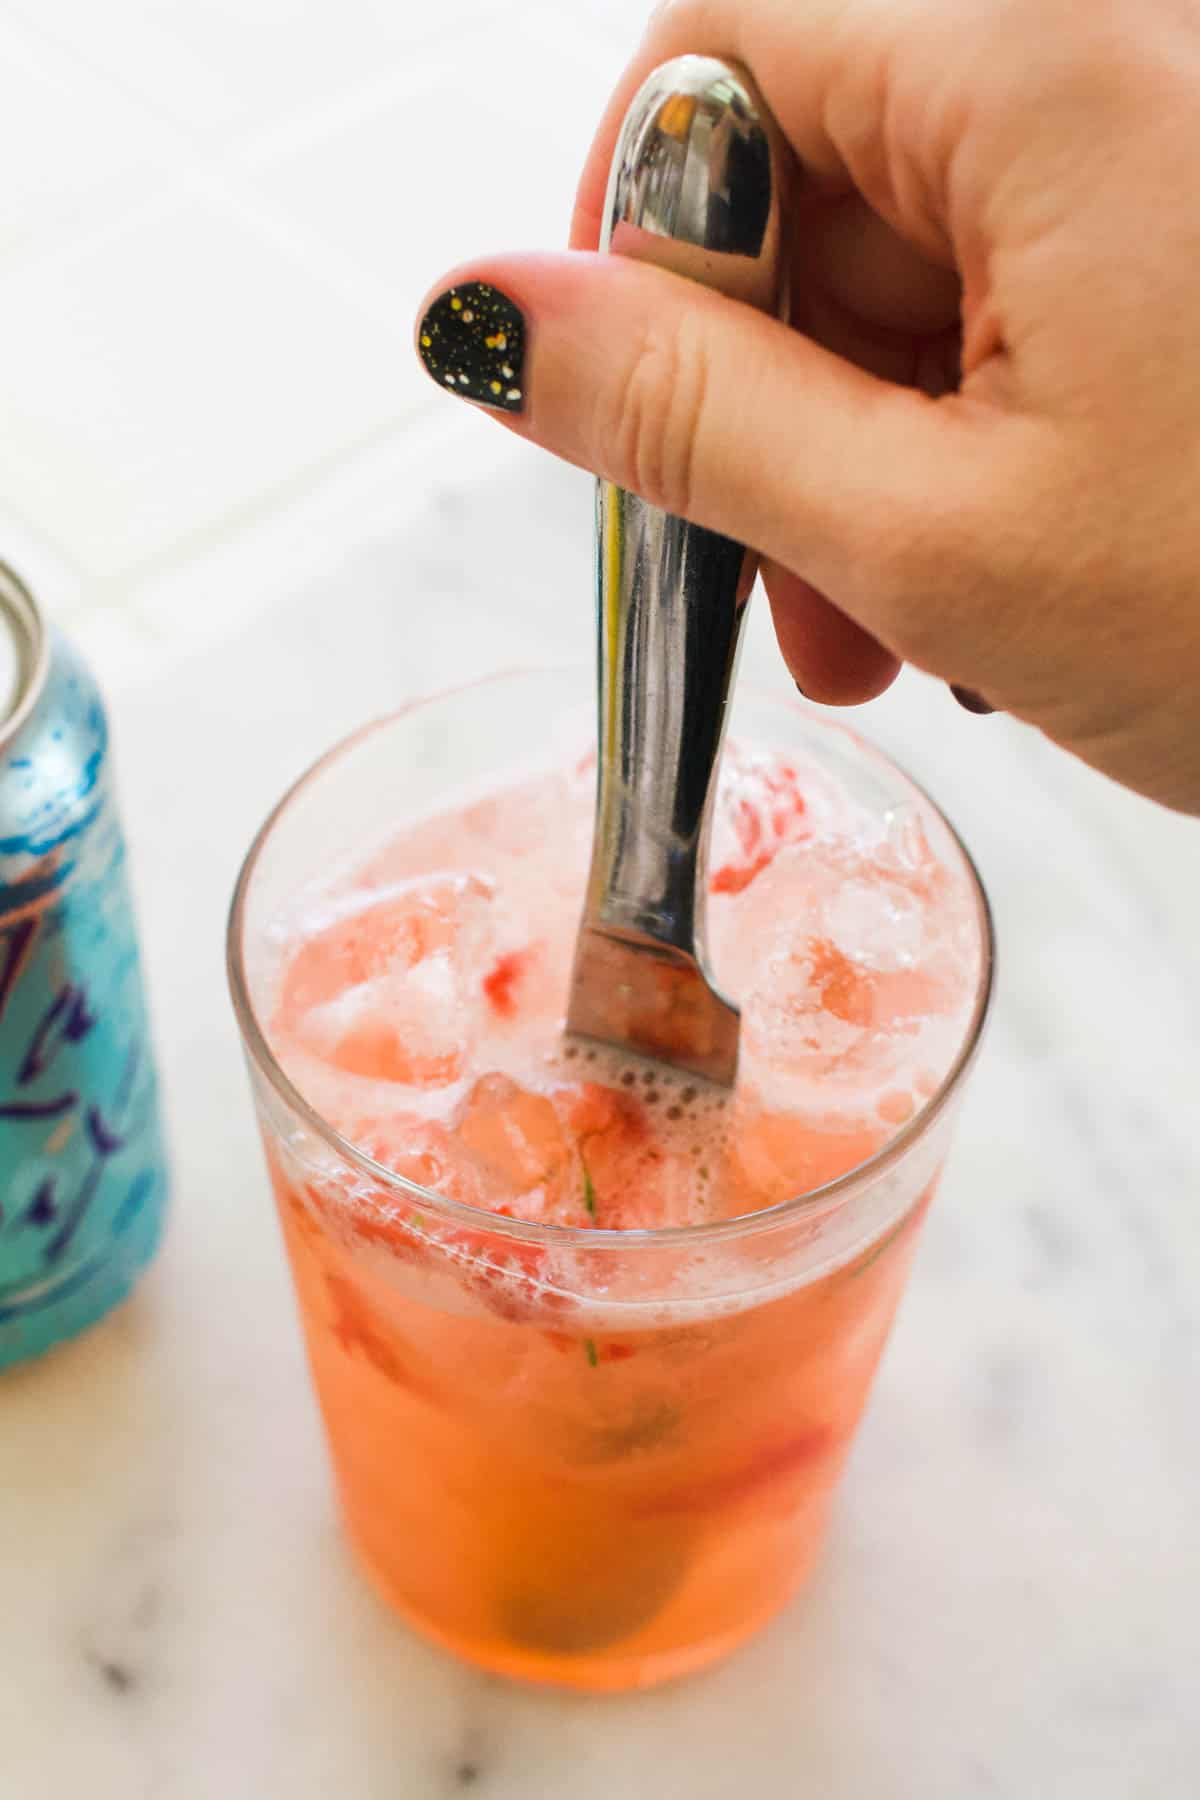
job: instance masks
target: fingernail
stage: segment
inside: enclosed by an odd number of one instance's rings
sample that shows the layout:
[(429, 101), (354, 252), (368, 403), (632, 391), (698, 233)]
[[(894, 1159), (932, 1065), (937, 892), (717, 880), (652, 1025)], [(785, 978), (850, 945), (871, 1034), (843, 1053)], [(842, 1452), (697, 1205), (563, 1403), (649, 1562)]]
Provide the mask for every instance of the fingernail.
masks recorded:
[(449, 392), (508, 412), (521, 412), (524, 403), (523, 374), (525, 331), (523, 315), (515, 303), (498, 289), (484, 282), (468, 282), (448, 289), (435, 300), (423, 318), (419, 334), (419, 352), (427, 372)]
[(951, 694), (960, 706), (971, 714), (982, 715), (992, 714), (996, 710), (990, 703), (974, 690), (955, 684), (949, 684)]

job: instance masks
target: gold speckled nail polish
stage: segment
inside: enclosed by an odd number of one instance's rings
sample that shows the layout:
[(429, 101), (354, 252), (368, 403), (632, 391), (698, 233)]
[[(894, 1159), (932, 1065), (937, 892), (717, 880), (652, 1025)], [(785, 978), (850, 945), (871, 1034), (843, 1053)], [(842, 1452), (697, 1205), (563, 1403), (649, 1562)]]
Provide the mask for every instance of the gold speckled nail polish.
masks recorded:
[(448, 289), (436, 299), (421, 322), (418, 351), (428, 372), (446, 391), (509, 412), (521, 412), (524, 403), (523, 372), (525, 333), (523, 314), (510, 298), (488, 283), (470, 282)]

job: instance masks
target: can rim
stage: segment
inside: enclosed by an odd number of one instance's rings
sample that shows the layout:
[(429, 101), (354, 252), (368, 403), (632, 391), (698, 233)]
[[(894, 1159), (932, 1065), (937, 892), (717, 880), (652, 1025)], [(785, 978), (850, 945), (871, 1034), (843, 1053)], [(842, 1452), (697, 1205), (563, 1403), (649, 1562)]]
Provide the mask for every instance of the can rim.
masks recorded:
[(30, 590), (8, 563), (0, 560), (0, 611), (13, 625), (18, 635), (19, 682), (16, 701), (6, 717), (0, 718), (0, 751), (5, 750), (27, 722), (38, 702), (44, 689), (49, 659), (48, 636), (42, 611)]

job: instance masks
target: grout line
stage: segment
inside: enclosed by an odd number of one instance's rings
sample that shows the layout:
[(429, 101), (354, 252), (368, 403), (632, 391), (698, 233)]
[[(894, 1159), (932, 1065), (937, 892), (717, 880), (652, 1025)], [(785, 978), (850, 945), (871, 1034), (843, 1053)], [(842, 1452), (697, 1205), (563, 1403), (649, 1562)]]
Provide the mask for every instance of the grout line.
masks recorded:
[(393, 440), (398, 443), (416, 436), (433, 406), (424, 402), (414, 413), (396, 416), (343, 443), (278, 483), (260, 489), (246, 500), (233, 504), (216, 518), (185, 531), (160, 550), (93, 584), (93, 591), (105, 594), (107, 604), (139, 605), (134, 591), (152, 582), (179, 573), (183, 566), (233, 544), (229, 542), (283, 517), (294, 508), (317, 497), (333, 479)]
[(431, 75), (443, 74), (450, 79), (441, 84), (450, 92), (461, 88), (461, 82), (454, 82), (453, 50), (441, 43), (429, 43), (392, 70), (374, 75), (363, 82), (308, 104), (302, 113), (286, 114), (263, 125), (255, 126), (230, 140), (220, 151), (221, 163), (251, 168), (268, 166), (382, 112), (395, 101), (431, 90)]
[[(316, 97), (306, 96), (292, 112), (286, 107), (271, 126), (230, 127), (231, 136), (219, 150), (199, 127), (171, 111), (155, 90), (132, 84), (119, 64), (101, 60), (45, 21), (44, 15), (23, 0), (8, 0), (10, 13), (26, 31), (68, 58), (95, 79), (105, 83), (137, 105), (147, 116), (169, 127), (183, 144), (219, 155), (238, 155), (252, 146), (258, 134), (268, 139), (275, 130), (286, 131), (291, 123), (303, 133), (306, 116), (331, 110), (335, 115), (342, 100), (336, 88)], [(397, 41), (395, 55), (399, 77), (370, 76), (363, 91), (369, 94), (396, 81), (399, 93), (407, 90), (407, 71), (444, 56), (453, 49), (453, 38), (436, 35), (418, 43), (414, 52)], [(458, 23), (501, 26), (503, 0), (469, 0)]]
[[(432, 422), (421, 434), (407, 434), (337, 471), (298, 512), (279, 509), (240, 534), (209, 545), (174, 569), (147, 569), (143, 582), (118, 606), (110, 606), (142, 642), (146, 654), (141, 667), (125, 675), (121, 687), (152, 681), (163, 668), (224, 641), (229, 641), (303, 587), (336, 569), (345, 557), (375, 543), (390, 541), (396, 530), (434, 503), (437, 492), (458, 482), (484, 482), (518, 452), (511, 437), (479, 427), (478, 422), (451, 417)], [(206, 609), (203, 597), (214, 590), (239, 592), (238, 608)], [(350, 483), (351, 493), (339, 492), (342, 476)]]
[(407, 350), (415, 323), (399, 313), (395, 302), (389, 303), (387, 287), (360, 274), (348, 257), (333, 251), (327, 242), (250, 190), (233, 190), (207, 171), (194, 169), (185, 184), (189, 193), (244, 225), (314, 281), (321, 288), (347, 302), (356, 311), (380, 325)]
[[(225, 213), (271, 245), (313, 281), (401, 339), (407, 340), (408, 319), (399, 320), (385, 284), (357, 274), (316, 235), (277, 211), (250, 186), (230, 181), (250, 161), (287, 153), (287, 145), (316, 141), (347, 119), (368, 116), (409, 93), (428, 91), (431, 74), (448, 69), (446, 42), (430, 41), (418, 58), (349, 91), (334, 94), (249, 135), (216, 145), (126, 78), (67, 39), (43, 18), (18, 5), (13, 14), (19, 27), (127, 102), (132, 112), (161, 130), (180, 158), (175, 166), (141, 171), (142, 188), (134, 190), (127, 179), (113, 183), (125, 202), (64, 242), (45, 243), (10, 266), (18, 278), (29, 270), (56, 273), (134, 231), (152, 230), (190, 198)], [(270, 481), (209, 519), (184, 530), (144, 557), (99, 575), (39, 527), (30, 527), (80, 573), (90, 601), (76, 616), (109, 606), (153, 630), (147, 592), (156, 582), (179, 576), (189, 564), (235, 546), (253, 533), (270, 530), (347, 481), (352, 483), (390, 447), (423, 435), (438, 407), (431, 394), (274, 483)], [(496, 0), (476, 0), (469, 17), (490, 34), (501, 12)]]
[(92, 77), (111, 88), (138, 107), (147, 117), (168, 128), (183, 141), (190, 141), (190, 129), (158, 101), (153, 94), (132, 85), (119, 71), (108, 64), (99, 62), (67, 37), (46, 24), (44, 15), (17, 0), (16, 4), (9, 0), (9, 14), (45, 45), (63, 54)]
[(10, 261), (3, 271), (4, 281), (19, 281), (29, 273), (61, 273), (94, 252), (142, 227), (155, 225), (176, 208), (181, 190), (178, 171), (153, 176), (151, 191), (140, 193), (136, 199), (127, 195), (125, 204), (116, 206), (104, 218), (71, 233), (69, 239), (51, 238), (40, 244), (36, 242)]
[(526, 38), (534, 38), (539, 45), (552, 43), (554, 48), (570, 56), (572, 61), (591, 70), (597, 57), (611, 57), (614, 86), (637, 50), (638, 38), (635, 29), (608, 36), (591, 13), (580, 19), (573, 16), (566, 18), (557, 6), (539, 5), (524, 12), (516, 27)]

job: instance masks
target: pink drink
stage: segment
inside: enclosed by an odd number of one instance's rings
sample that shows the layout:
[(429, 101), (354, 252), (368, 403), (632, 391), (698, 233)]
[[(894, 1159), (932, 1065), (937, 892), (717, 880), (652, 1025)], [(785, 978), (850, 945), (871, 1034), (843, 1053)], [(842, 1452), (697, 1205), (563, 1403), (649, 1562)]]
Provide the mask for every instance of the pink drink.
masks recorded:
[[(945, 1142), (912, 1122), (945, 1081), (977, 1019), (984, 952), (977, 886), (944, 824), (917, 796), (872, 812), (813, 759), (733, 746), (726, 755), (711, 857), (710, 942), (717, 976), (743, 1007), (742, 1067), (731, 1093), (563, 1035), (562, 1022), (591, 832), (591, 759), (515, 782), (395, 833), (277, 908), (257, 954), (258, 1013), (282, 1071), (319, 1118), (370, 1161), (271, 1116), (268, 1150), (350, 1534), (381, 1591), (421, 1629), (470, 1658), (509, 1673), (599, 1688), (643, 1684), (691, 1669), (728, 1649), (783, 1603), (806, 1572), (897, 1301)], [(840, 1186), (797, 1207), (797, 1199), (875, 1159), (849, 1205)]]

